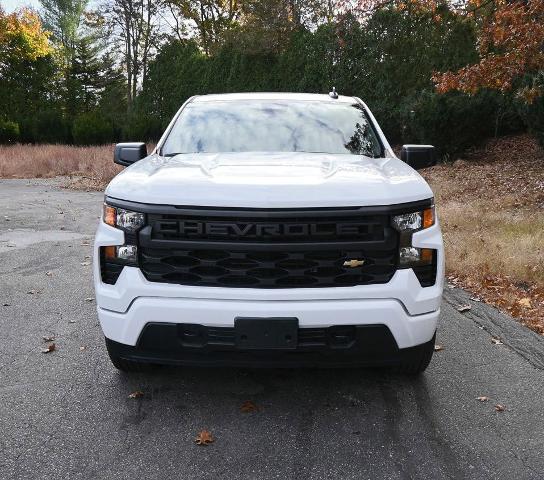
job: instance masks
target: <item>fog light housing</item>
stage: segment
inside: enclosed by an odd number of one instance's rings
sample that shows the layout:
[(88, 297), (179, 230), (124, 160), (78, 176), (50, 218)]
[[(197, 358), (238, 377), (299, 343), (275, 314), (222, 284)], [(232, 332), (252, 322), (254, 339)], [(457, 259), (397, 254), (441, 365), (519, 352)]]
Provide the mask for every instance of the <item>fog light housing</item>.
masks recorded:
[(137, 247), (133, 245), (125, 245), (121, 246), (116, 246), (116, 255), (118, 259), (127, 262), (137, 262)]
[(125, 266), (138, 266), (138, 251), (136, 245), (123, 245), (119, 246), (108, 246), (100, 247), (100, 266), (101, 276), (103, 283), (111, 284), (115, 284)]
[(419, 248), (411, 246), (412, 247), (401, 247), (399, 254), (399, 262), (401, 267), (410, 267), (415, 266), (428, 265), (432, 264), (433, 260), (434, 253), (432, 249)]
[(399, 254), (399, 262), (401, 266), (411, 265), (419, 262), (421, 255), (420, 249), (415, 247), (401, 247)]

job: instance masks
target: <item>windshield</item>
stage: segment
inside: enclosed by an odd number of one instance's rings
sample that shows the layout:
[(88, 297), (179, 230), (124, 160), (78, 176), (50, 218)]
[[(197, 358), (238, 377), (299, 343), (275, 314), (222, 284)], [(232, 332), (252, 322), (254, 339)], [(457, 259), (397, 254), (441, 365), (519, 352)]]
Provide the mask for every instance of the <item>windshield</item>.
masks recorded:
[(184, 108), (169, 134), (162, 148), (162, 155), (172, 155), (190, 153), (254, 152), (299, 152), (364, 155), (374, 157), (382, 157), (382, 147), (361, 105), (355, 104), (302, 101), (222, 101), (190, 103)]

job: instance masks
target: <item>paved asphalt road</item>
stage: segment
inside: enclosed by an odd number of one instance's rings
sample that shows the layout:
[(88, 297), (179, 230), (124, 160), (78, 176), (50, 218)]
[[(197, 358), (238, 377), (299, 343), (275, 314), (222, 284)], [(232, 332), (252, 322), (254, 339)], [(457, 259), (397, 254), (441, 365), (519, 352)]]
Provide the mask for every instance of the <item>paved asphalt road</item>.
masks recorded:
[[(415, 380), (379, 371), (349, 370), (292, 370), (166, 369), (150, 374), (122, 375), (109, 364), (95, 312), (90, 266), (86, 265), (101, 204), (102, 194), (61, 190), (50, 181), (1, 180), (0, 189), (0, 479), (443, 479), (544, 479), (544, 340), (490, 307), (470, 301), (466, 292), (447, 289), (437, 342), (445, 347), (437, 354), (425, 375)], [(198, 447), (193, 441), (200, 429), (210, 429), (217, 441), (208, 447)], [(41, 353), (44, 336), (54, 336), (57, 350), (48, 354)], [(240, 405), (250, 399), (261, 408), (257, 412), (241, 413)], [(469, 302), (473, 310), (464, 314), (457, 313), (456, 306)], [(142, 399), (127, 398), (136, 389), (145, 393)], [(490, 340), (498, 335), (505, 344), (495, 346)], [(505, 412), (495, 412), (494, 404), (504, 404)], [(488, 402), (477, 401), (478, 396), (489, 396)]]

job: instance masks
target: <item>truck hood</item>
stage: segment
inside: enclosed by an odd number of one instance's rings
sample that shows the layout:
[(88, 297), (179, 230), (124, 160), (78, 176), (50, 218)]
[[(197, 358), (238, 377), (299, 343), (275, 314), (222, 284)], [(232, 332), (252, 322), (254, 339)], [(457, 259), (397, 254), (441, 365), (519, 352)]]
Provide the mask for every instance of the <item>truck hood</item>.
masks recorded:
[(170, 158), (154, 154), (130, 166), (114, 178), (107, 188), (106, 195), (114, 198), (144, 203), (176, 205), (273, 208), (356, 206), (385, 205), (409, 202), (430, 198), (433, 194), (426, 182), (416, 171), (397, 158), (374, 158), (345, 154), (336, 155), (314, 153), (232, 153), (210, 154), (183, 154)]

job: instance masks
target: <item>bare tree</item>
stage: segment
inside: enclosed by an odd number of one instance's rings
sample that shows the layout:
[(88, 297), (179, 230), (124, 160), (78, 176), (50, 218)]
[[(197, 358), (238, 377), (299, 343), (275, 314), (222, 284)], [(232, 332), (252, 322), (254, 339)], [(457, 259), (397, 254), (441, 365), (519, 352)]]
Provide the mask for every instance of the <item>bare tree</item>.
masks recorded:
[(155, 46), (158, 33), (158, 3), (151, 0), (111, 0), (101, 8), (111, 28), (112, 36), (117, 39), (122, 46), (127, 82), (127, 101), (129, 110), (136, 96), (139, 83), (145, 79), (152, 50)]
[(238, 18), (241, 12), (241, 6), (242, 0), (164, 0), (176, 22), (177, 30), (175, 33), (181, 40), (182, 36), (181, 31), (185, 32), (188, 25), (192, 25), (196, 29), (201, 46), (204, 52), (209, 55), (220, 42), (224, 33), (230, 30)]

